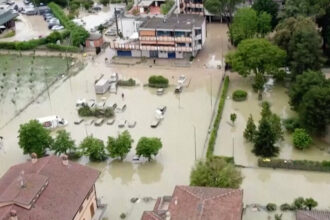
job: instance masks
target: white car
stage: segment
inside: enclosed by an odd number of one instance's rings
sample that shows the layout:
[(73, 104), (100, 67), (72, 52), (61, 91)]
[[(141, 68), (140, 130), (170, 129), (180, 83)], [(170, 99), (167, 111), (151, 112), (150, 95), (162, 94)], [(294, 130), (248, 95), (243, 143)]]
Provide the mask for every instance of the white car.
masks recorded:
[(184, 84), (186, 80), (186, 76), (184, 75), (180, 75), (178, 80), (178, 84), (184, 85), (182, 84)]
[(60, 30), (64, 29), (64, 27), (62, 26), (55, 25), (57, 26), (54, 26), (50, 29), (53, 30)]

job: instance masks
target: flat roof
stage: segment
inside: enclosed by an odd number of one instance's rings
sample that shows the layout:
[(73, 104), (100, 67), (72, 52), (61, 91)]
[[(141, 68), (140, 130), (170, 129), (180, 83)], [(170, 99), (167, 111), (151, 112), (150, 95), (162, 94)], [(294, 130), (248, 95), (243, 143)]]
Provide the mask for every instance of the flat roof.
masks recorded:
[(140, 27), (140, 29), (171, 29), (190, 30), (194, 28), (192, 27), (201, 27), (205, 19), (203, 16), (190, 14), (179, 14), (173, 15), (173, 14), (166, 18), (153, 17), (145, 21)]
[(17, 17), (18, 15), (17, 13), (13, 13), (8, 9), (4, 10), (0, 9), (0, 25), (2, 25), (13, 19)]

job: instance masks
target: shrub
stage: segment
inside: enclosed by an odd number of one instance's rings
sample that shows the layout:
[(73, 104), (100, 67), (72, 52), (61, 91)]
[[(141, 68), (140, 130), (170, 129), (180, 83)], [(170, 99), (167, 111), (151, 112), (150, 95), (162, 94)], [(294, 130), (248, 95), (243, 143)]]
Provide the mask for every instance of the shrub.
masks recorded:
[(309, 147), (312, 141), (312, 139), (309, 135), (304, 129), (298, 128), (294, 130), (293, 137), (293, 141), (294, 145), (297, 149), (301, 150), (305, 149)]
[(104, 117), (109, 118), (114, 116), (114, 112), (113, 108), (109, 107), (108, 107), (103, 110), (104, 109), (95, 108), (93, 109), (88, 106), (84, 106), (78, 109), (78, 115), (84, 117), (88, 117), (92, 116), (97, 117)]
[(104, 113), (104, 117), (109, 118), (114, 116), (114, 112), (113, 108), (109, 107), (105, 109)]
[(118, 86), (135, 86), (136, 85), (136, 81), (133, 79), (131, 78), (127, 80), (119, 80), (118, 82)]
[(59, 44), (49, 43), (51, 44), (47, 44), (47, 48), (51, 49), (52, 50), (67, 52), (80, 52), (81, 50), (80, 48), (73, 46), (57, 45)]
[(207, 151), (207, 157), (211, 157), (213, 155), (214, 147), (220, 123), (221, 118), (227, 94), (227, 92), (229, 84), (229, 78), (230, 77), (226, 76), (223, 86), (222, 92), (220, 100), (218, 107), (217, 113), (213, 126), (209, 140)]
[(305, 202), (304, 198), (300, 197), (299, 197), (295, 199), (293, 203), (294, 207), (299, 210), (299, 209), (303, 209), (304, 208), (304, 204)]
[(294, 130), (297, 128), (300, 128), (301, 127), (298, 119), (296, 118), (287, 118), (289, 119), (284, 119), (283, 122), (283, 124), (287, 131), (291, 133), (295, 131)]
[(164, 2), (161, 6), (161, 13), (165, 15), (170, 11), (173, 6), (175, 2), (172, 0), (165, 0), (165, 4)]
[(161, 88), (168, 87), (169, 80), (166, 78), (160, 75), (156, 76), (155, 75), (148, 78), (150, 79), (148, 80), (149, 84), (150, 87)]
[(287, 211), (291, 210), (291, 206), (287, 203), (285, 203), (281, 205), (280, 208), (281, 211)]
[(93, 112), (91, 108), (87, 106), (84, 106), (80, 108), (79, 107), (78, 112), (79, 116), (85, 117), (89, 116), (93, 116)]
[(247, 99), (247, 92), (243, 90), (235, 90), (232, 95), (232, 99), (235, 101), (243, 101)]
[(273, 203), (268, 203), (266, 206), (267, 211), (276, 211), (277, 207), (277, 205)]

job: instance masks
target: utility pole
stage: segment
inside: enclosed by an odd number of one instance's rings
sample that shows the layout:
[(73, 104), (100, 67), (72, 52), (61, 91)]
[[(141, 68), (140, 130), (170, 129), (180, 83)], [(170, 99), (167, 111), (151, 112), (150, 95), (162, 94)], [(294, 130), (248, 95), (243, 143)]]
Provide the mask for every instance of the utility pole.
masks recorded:
[(117, 13), (117, 9), (115, 7), (114, 11), (115, 15), (115, 19), (116, 25), (117, 36), (119, 36), (118, 23)]

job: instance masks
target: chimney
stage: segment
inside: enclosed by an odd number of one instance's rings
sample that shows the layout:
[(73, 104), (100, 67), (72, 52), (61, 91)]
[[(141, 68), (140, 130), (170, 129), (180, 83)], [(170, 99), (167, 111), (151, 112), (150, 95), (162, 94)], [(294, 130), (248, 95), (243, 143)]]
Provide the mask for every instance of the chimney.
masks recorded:
[(36, 163), (38, 159), (37, 158), (37, 154), (36, 153), (32, 153), (31, 155), (32, 163), (35, 164)]
[(68, 156), (66, 155), (62, 155), (61, 159), (62, 157), (62, 164), (66, 166), (69, 164)]
[(166, 216), (165, 220), (171, 220), (171, 216), (170, 211), (168, 211), (166, 212)]
[(18, 220), (17, 214), (16, 210), (12, 209), (10, 212), (10, 220)]

